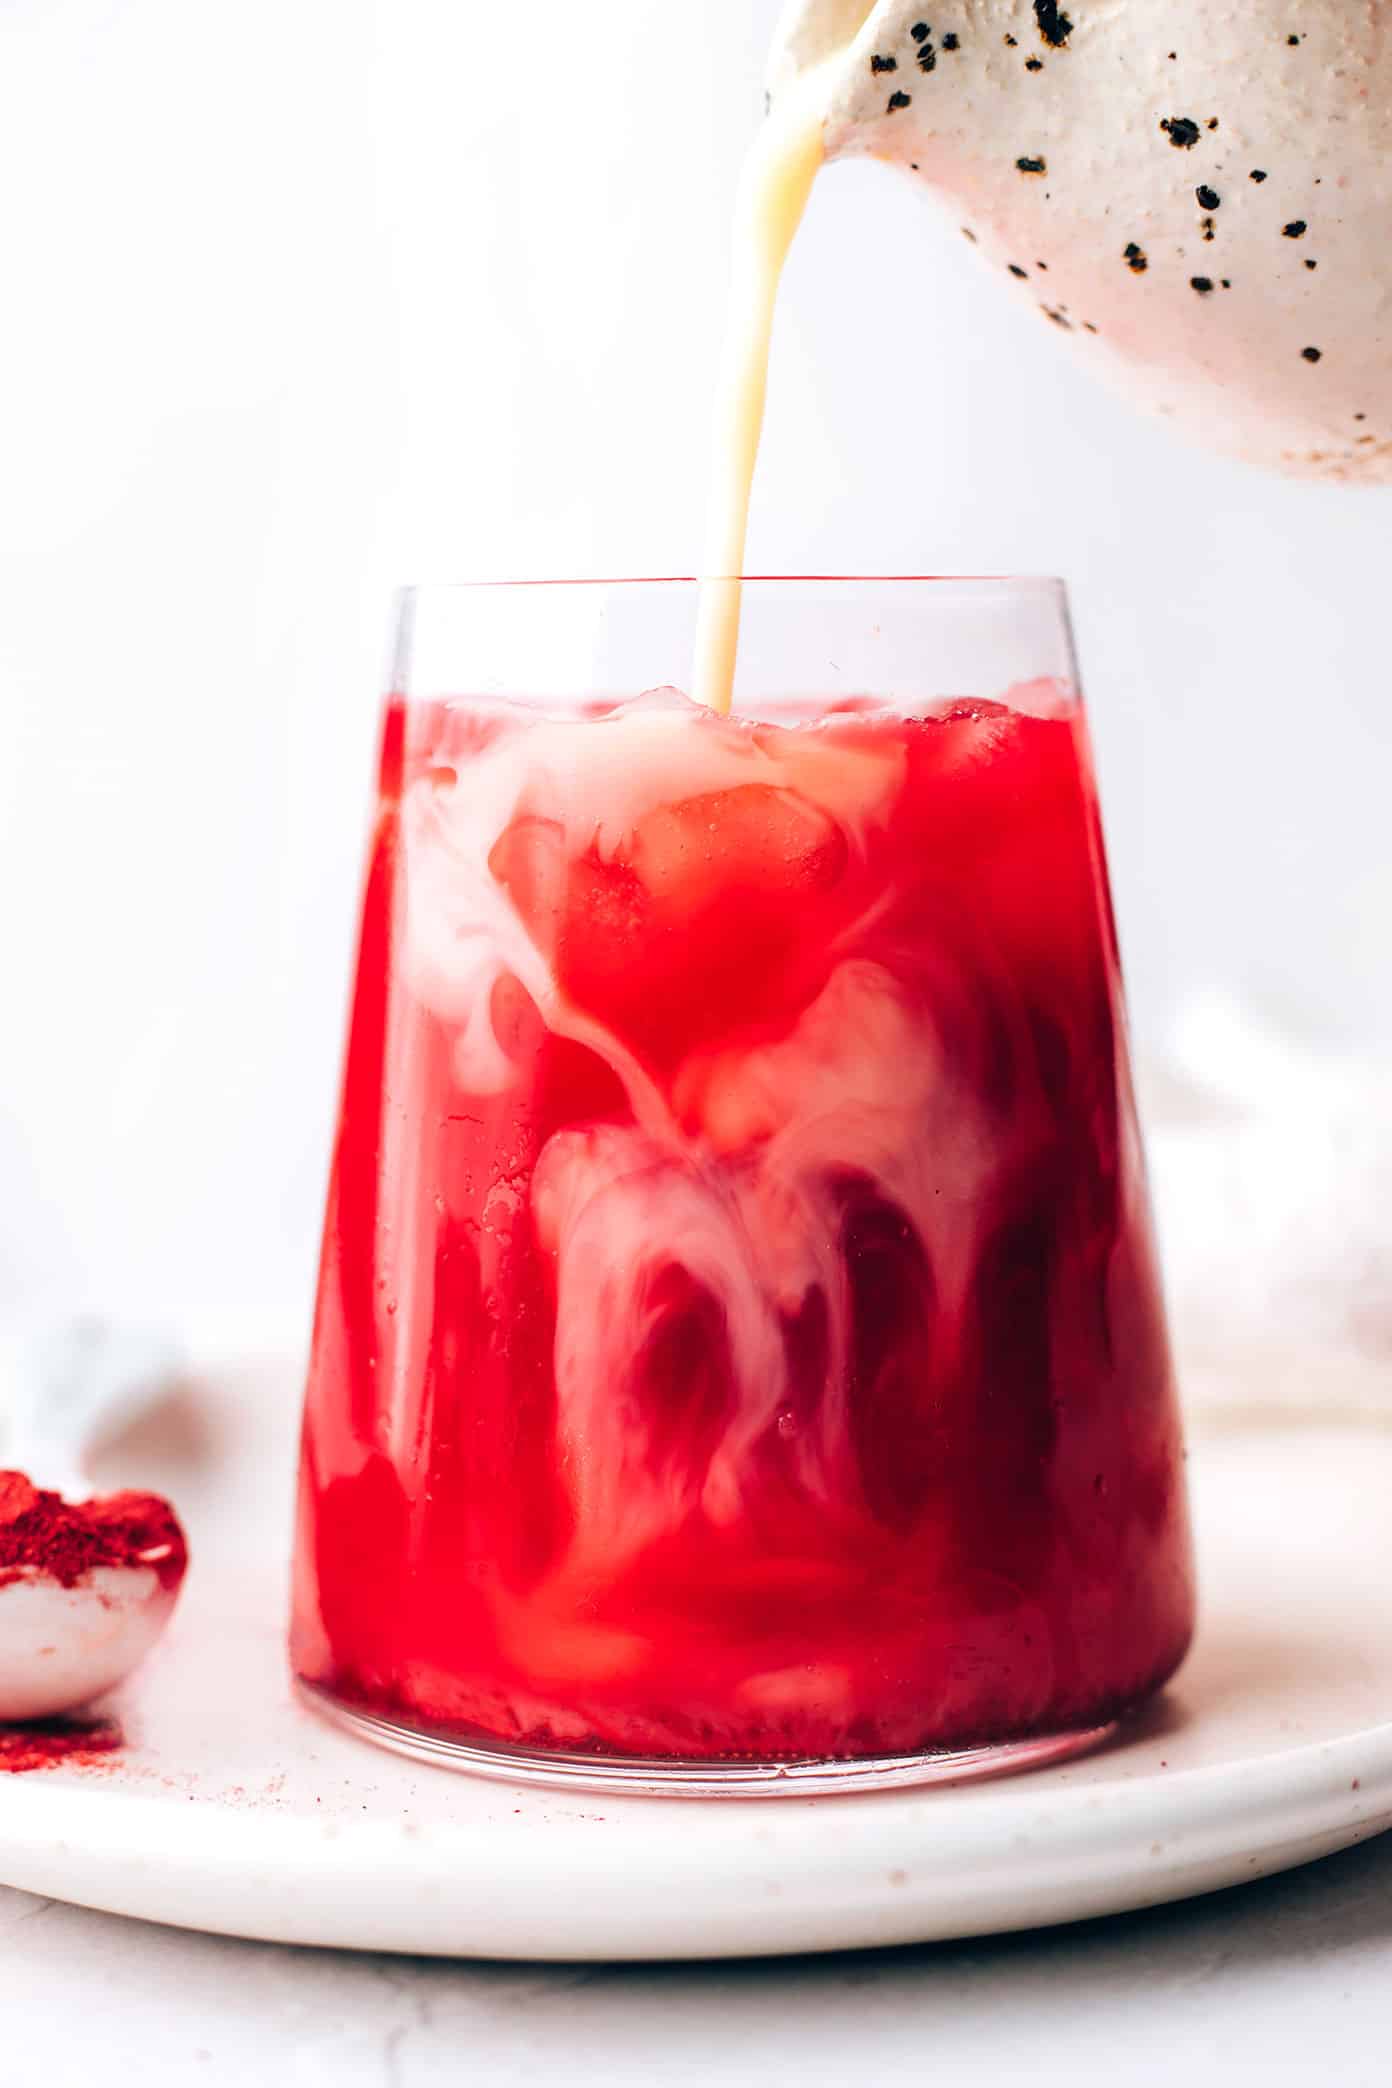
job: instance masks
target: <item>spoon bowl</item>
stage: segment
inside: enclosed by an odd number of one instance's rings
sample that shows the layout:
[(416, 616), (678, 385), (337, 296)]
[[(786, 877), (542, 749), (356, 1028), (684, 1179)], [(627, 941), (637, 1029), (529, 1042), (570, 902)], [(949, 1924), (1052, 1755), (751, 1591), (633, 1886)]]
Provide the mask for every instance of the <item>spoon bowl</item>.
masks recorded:
[[(0, 1724), (46, 1721), (83, 1708), (123, 1681), (154, 1646), (174, 1608), (187, 1560), (183, 1534), (166, 1502), (156, 1496), (126, 1492), (96, 1499), (82, 1473), (91, 1449), (157, 1402), (176, 1376), (176, 1357), (160, 1337), (83, 1314), (55, 1322), (9, 1328), (0, 1339), (0, 1411), (5, 1417), (5, 1472), (0, 1473)], [(78, 1546), (61, 1557), (45, 1550), (45, 1531), (32, 1527), (34, 1512), (60, 1512)]]
[(85, 1706), (118, 1684), (153, 1648), (172, 1612), (179, 1588), (164, 1582), (154, 1562), (137, 1566), (96, 1566), (70, 1587), (34, 1566), (11, 1569), (0, 1578), (0, 1723), (24, 1723), (55, 1718)]

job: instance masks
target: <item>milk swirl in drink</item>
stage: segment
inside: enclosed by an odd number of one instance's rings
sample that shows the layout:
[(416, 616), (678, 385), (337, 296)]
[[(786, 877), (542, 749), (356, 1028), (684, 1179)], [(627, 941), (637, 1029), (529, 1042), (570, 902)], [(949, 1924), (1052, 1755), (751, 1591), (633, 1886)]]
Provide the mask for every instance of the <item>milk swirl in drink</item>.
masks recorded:
[(1145, 1696), (1180, 1658), (1191, 1598), (1178, 1432), (1131, 1111), (1085, 737), (1069, 692), (1044, 684), (1000, 702), (806, 704), (781, 718), (722, 717), (673, 690), (552, 710), (470, 698), (396, 702), (390, 710), (307, 1405), (295, 1646), (300, 1673), (320, 1689), (413, 1728), (475, 1742), (681, 1760), (867, 1759), (1089, 1727)]

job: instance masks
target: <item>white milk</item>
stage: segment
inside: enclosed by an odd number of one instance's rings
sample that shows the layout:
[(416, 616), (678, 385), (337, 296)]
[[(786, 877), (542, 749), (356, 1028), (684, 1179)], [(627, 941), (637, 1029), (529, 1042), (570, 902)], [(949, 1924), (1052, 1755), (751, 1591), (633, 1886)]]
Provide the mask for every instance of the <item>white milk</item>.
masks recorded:
[(730, 711), (739, 634), (741, 593), (751, 492), (763, 424), (772, 333), (779, 283), (824, 155), (823, 132), (827, 93), (837, 58), (813, 69), (784, 96), (759, 133), (742, 172), (735, 217), (733, 263), (726, 335), (713, 425), (710, 506), (692, 691), (695, 698), (722, 715)]

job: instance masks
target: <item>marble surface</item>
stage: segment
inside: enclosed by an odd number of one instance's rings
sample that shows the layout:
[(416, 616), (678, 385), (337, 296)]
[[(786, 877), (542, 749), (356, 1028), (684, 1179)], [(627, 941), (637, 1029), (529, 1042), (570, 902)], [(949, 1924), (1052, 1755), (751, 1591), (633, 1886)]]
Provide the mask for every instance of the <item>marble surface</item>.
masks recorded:
[(824, 2088), (916, 2081), (1064, 2084), (1101, 2073), (1123, 2088), (1249, 2082), (1269, 2088), (1327, 2078), (1346, 2088), (1383, 2088), (1392, 2023), (1392, 1836), (1280, 1878), (1174, 1908), (1025, 1937), (855, 1956), (699, 1967), (587, 1968), (458, 1964), (240, 1943), (122, 1921), (11, 1891), (0, 1892), (0, 2018), (4, 2018), (5, 2079), (50, 2088), (88, 2088), (116, 2054), (124, 2077), (148, 2088), (502, 2088), (542, 2082), (649, 2088), (651, 2084)]

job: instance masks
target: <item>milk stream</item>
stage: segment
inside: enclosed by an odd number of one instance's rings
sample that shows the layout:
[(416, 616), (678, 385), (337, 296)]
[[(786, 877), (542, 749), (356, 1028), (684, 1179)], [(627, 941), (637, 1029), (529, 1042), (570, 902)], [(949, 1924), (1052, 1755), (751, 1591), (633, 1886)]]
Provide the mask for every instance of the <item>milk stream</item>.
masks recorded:
[(781, 276), (824, 156), (823, 125), (831, 75), (840, 53), (803, 77), (768, 117), (744, 164), (735, 213), (733, 262), (726, 332), (713, 424), (710, 499), (692, 688), (695, 699), (722, 715), (731, 709), (738, 642), (750, 500), (763, 425), (774, 319)]

